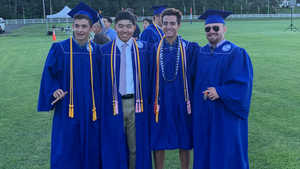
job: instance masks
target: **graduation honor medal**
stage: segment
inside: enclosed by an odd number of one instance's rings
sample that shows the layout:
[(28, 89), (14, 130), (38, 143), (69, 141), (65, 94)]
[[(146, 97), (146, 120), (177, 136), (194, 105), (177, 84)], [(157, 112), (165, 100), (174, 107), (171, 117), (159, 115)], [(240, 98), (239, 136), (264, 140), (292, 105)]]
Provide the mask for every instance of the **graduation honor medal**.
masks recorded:
[(158, 47), (157, 51), (156, 64), (156, 74), (155, 93), (154, 112), (155, 115), (156, 113), (156, 123), (158, 123), (159, 105), (158, 101), (159, 93), (159, 68), (161, 67), (163, 79), (168, 82), (173, 82), (176, 78), (178, 73), (179, 65), (179, 58), (181, 53), (182, 65), (183, 83), (184, 89), (185, 101), (187, 105), (187, 115), (191, 114), (191, 106), (188, 89), (187, 73), (186, 54), (184, 49), (183, 51), (182, 43), (183, 43), (180, 36), (178, 36), (177, 40), (177, 44), (178, 44), (177, 48), (176, 65), (173, 77), (171, 80), (167, 79), (165, 74), (164, 61), (163, 53), (164, 45), (164, 41), (165, 35), (161, 40)]
[[(134, 45), (133, 49), (134, 49), (135, 72), (136, 80), (136, 87), (135, 91), (136, 99), (136, 104), (135, 109), (136, 113), (140, 113), (143, 112), (143, 101), (142, 92), (141, 77), (140, 62), (138, 46), (136, 41), (134, 38), (130, 38), (132, 39), (132, 44)], [(112, 43), (111, 52), (111, 78), (112, 82), (113, 108), (113, 115), (115, 115), (119, 114), (118, 105), (118, 92), (117, 88), (116, 71), (116, 48), (117, 46), (116, 41), (115, 39)]]
[[(74, 116), (74, 110), (73, 93), (73, 57), (72, 40), (72, 36), (70, 39), (70, 96), (69, 113), (69, 117), (73, 118)], [(95, 103), (94, 95), (93, 84), (93, 74), (92, 61), (91, 46), (89, 38), (88, 40), (89, 44), (89, 48), (90, 64), (91, 80), (91, 84), (93, 104), (93, 110), (92, 108), (93, 116), (93, 121), (97, 120), (96, 110)]]

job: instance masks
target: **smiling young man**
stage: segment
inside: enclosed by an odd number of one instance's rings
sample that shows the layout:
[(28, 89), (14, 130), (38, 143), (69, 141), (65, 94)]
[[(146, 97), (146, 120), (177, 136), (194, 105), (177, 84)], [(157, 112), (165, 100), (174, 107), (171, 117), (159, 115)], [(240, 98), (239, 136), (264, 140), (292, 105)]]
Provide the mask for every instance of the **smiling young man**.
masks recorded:
[(200, 49), (196, 50), (191, 69), (192, 76), (195, 76), (195, 85), (193, 105), (193, 133), (194, 155), (194, 168), (225, 169), (249, 169), (248, 152), (248, 117), (251, 99), (253, 79), (253, 69), (251, 60), (245, 49), (241, 48), (234, 44), (225, 40), (224, 35), (226, 31), (225, 23), (224, 19), (233, 12), (214, 10), (208, 10), (198, 18), (205, 20), (205, 30), (207, 39), (209, 43)]
[(190, 162), (190, 151), (192, 148), (192, 135), (191, 102), (192, 98), (191, 81), (189, 73), (189, 65), (195, 49), (199, 47), (197, 43), (193, 42), (189, 42), (183, 39), (178, 35), (178, 31), (181, 25), (182, 14), (179, 10), (172, 8), (164, 10), (161, 15), (162, 21), (162, 26), (165, 36), (161, 41), (152, 46), (153, 60), (151, 64), (153, 66), (152, 79), (152, 100), (150, 116), (150, 147), (153, 152), (154, 150), (155, 166), (156, 169), (162, 169), (164, 164), (165, 150), (179, 149), (179, 153), (181, 164), (181, 168), (188, 169)]
[[(53, 44), (50, 50), (47, 58), (45, 64), (41, 82), (38, 105), (38, 111), (49, 111), (54, 109), (53, 123), (52, 128), (51, 159), (51, 169), (92, 169), (101, 167), (100, 152), (100, 117), (100, 80), (99, 69), (96, 60), (96, 51), (100, 51), (100, 47), (89, 40), (89, 34), (92, 30), (92, 25), (99, 20), (97, 12), (82, 2), (68, 13), (74, 20), (73, 24), (74, 36), (66, 40)], [(53, 100), (60, 100), (54, 104)]]
[(135, 20), (134, 15), (127, 11), (119, 11), (115, 18), (115, 29), (117, 33), (116, 39), (102, 46), (101, 47), (101, 56), (99, 59), (101, 79), (101, 86), (102, 90), (101, 97), (102, 112), (101, 121), (101, 138), (106, 138), (101, 140), (102, 163), (103, 168), (124, 169), (146, 169), (151, 168), (151, 155), (149, 147), (148, 101), (147, 96), (148, 68), (147, 53), (149, 46), (146, 42), (137, 40), (132, 38), (135, 28)]

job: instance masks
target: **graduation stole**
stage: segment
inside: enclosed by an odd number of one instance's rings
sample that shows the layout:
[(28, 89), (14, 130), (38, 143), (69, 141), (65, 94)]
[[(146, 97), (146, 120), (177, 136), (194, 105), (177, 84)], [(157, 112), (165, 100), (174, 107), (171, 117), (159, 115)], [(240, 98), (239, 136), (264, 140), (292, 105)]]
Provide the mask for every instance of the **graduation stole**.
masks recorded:
[[(156, 57), (156, 69), (155, 88), (155, 94), (154, 111), (156, 123), (158, 123), (158, 118), (160, 106), (158, 102), (159, 92), (159, 81), (160, 77), (159, 72), (161, 66), (162, 68), (162, 62), (160, 62), (160, 58), (163, 59), (163, 51), (164, 49), (162, 48), (164, 41), (165, 35), (161, 40), (158, 47)], [(186, 54), (184, 49), (183, 51), (182, 43), (182, 39), (181, 41), (180, 36), (178, 36), (178, 41), (180, 48), (181, 57), (182, 61), (183, 82), (184, 89), (185, 101), (187, 105), (187, 110), (188, 114), (191, 114), (191, 106), (188, 89), (187, 71)], [(169, 81), (167, 82), (171, 82), (173, 81)], [(178, 48), (177, 51), (179, 50)]]
[[(140, 113), (143, 112), (143, 102), (142, 91), (141, 78), (140, 61), (139, 52), (136, 40), (134, 38), (130, 38), (132, 39), (132, 44), (134, 45), (133, 50), (134, 48), (134, 57), (135, 65), (136, 87), (135, 91), (136, 99), (135, 111), (136, 113)], [(113, 115), (115, 115), (119, 114), (118, 103), (118, 93), (116, 75), (116, 50), (117, 44), (115, 39), (112, 43), (111, 50), (111, 78), (112, 82), (113, 108)]]
[[(73, 93), (73, 58), (72, 41), (72, 36), (70, 39), (70, 95), (69, 112), (69, 117), (73, 118), (74, 116), (74, 110)], [(93, 121), (97, 120), (96, 110), (95, 103), (94, 95), (93, 84), (93, 75), (92, 60), (91, 47), (90, 40), (88, 40), (89, 44), (89, 49), (90, 61), (91, 79), (92, 96), (93, 102), (93, 110), (92, 108), (93, 116)]]
[(152, 22), (159, 34), (161, 39), (163, 38), (159, 30), (154, 21)]

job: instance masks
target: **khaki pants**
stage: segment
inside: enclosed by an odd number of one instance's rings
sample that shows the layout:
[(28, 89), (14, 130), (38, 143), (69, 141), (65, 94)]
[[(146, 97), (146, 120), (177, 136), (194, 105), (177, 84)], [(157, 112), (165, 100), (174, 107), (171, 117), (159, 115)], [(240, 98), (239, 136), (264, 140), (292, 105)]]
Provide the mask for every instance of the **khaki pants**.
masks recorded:
[(136, 135), (135, 116), (135, 99), (133, 98), (129, 99), (122, 99), (122, 103), (123, 113), (124, 124), (125, 134), (127, 138), (127, 141), (129, 149), (129, 169), (135, 169), (135, 165), (136, 147)]

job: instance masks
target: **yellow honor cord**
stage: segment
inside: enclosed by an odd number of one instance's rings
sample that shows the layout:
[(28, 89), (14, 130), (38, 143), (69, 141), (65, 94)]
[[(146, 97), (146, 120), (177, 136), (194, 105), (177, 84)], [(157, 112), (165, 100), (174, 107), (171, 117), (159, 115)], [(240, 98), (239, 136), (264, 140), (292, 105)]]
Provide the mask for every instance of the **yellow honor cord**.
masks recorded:
[(184, 85), (186, 85), (185, 80), (185, 75), (184, 66), (183, 51), (181, 42), (179, 42), (180, 44), (181, 55), (182, 61), (182, 65), (183, 75), (183, 79), (184, 91), (185, 101), (187, 102), (186, 90), (186, 86)]
[(140, 63), (139, 52), (136, 40), (133, 38), (135, 45), (137, 54), (138, 62), (138, 70), (139, 74), (138, 72), (139, 76), (139, 80), (138, 78), (139, 82), (141, 99), (141, 112), (143, 112), (143, 102), (142, 89), (141, 76)]
[(72, 36), (70, 39), (70, 96), (69, 111), (69, 117), (73, 118), (74, 116), (74, 112), (73, 97), (73, 61), (72, 56), (73, 58), (72, 41)]
[(91, 84), (92, 92), (93, 106), (92, 113), (93, 111), (93, 121), (97, 120), (96, 110), (95, 103), (94, 95), (93, 84), (93, 73), (92, 60), (91, 47), (90, 40), (88, 40), (89, 42), (89, 49), (90, 61), (91, 75)]
[[(69, 117), (73, 118), (74, 116), (74, 109), (73, 92), (73, 55), (72, 40), (72, 36), (70, 39), (70, 96), (69, 113)], [(93, 108), (92, 110), (93, 114), (93, 121), (95, 121), (97, 119), (95, 103), (94, 95), (93, 84), (93, 73), (92, 62), (91, 45), (89, 40), (88, 39), (89, 43), (89, 52), (90, 58), (91, 76), (91, 84), (92, 90)]]
[(155, 111), (154, 109), (155, 113), (156, 117), (155, 118), (157, 124), (158, 122), (158, 118), (159, 112), (158, 105), (158, 101), (159, 85), (159, 66), (160, 68), (159, 59), (160, 52), (162, 41), (163, 43), (163, 39), (165, 36), (161, 39), (161, 40), (158, 47), (157, 52), (156, 63), (157, 67), (156, 78), (156, 86), (155, 97), (155, 101), (154, 105)]
[(157, 30), (162, 40), (162, 38), (163, 38), (161, 34), (154, 21), (153, 20), (153, 24)]
[[(113, 73), (114, 73), (113, 70), (113, 53), (114, 53), (113, 49), (114, 43), (115, 41), (112, 42), (111, 53), (111, 72), (112, 86), (112, 90), (114, 90), (114, 81), (113, 76), (114, 78)], [(114, 91), (113, 93), (113, 115), (116, 115), (115, 108), (115, 101), (114, 103), (115, 98)]]

